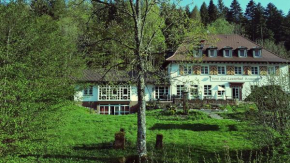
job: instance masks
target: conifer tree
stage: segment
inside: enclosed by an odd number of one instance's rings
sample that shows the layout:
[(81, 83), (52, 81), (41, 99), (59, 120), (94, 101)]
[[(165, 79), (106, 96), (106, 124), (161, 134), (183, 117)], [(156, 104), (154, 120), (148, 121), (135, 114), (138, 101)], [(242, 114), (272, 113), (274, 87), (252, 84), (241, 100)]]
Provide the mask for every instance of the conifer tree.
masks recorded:
[(218, 10), (218, 15), (219, 13), (218, 17), (221, 18), (225, 18), (227, 13), (228, 8), (224, 5), (223, 0), (218, 0), (217, 8)]
[(213, 0), (210, 0), (210, 2), (208, 7), (208, 11), (209, 21), (208, 22), (210, 23), (215, 21), (218, 17), (218, 11), (216, 6), (213, 2)]
[(246, 9), (245, 14), (244, 12), (245, 18), (245, 25), (246, 23), (245, 27), (247, 34), (251, 40), (255, 40), (256, 39), (255, 35), (256, 31), (256, 25), (257, 25), (254, 18), (255, 14), (256, 6), (255, 2), (252, 0), (250, 0), (250, 1), (247, 6)]
[(272, 3), (269, 3), (266, 8), (265, 11), (265, 15), (267, 20), (266, 22), (267, 28), (273, 32), (274, 34), (274, 38), (276, 42), (277, 43), (281, 41), (283, 41), (283, 35), (282, 26), (281, 26), (283, 22), (283, 16), (282, 11), (279, 11), (276, 6)]
[(195, 6), (191, 13), (191, 14), (190, 18), (194, 20), (200, 21), (201, 19), (200, 13), (197, 6)]
[(205, 2), (203, 2), (203, 4), (201, 6), (200, 10), (201, 22), (206, 26), (208, 24), (209, 20), (208, 10), (207, 6)]
[(233, 22), (237, 24), (240, 24), (242, 20), (243, 16), (242, 15), (242, 10), (238, 1), (237, 0), (233, 0), (231, 4), (230, 9), (228, 13), (228, 20), (229, 22)]

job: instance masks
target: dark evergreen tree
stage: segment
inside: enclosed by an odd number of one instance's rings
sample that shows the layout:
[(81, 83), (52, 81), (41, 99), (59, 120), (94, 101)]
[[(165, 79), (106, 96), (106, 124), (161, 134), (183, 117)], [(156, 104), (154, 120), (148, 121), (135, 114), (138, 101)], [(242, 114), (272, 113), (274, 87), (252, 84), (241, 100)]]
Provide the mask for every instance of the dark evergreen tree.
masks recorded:
[(250, 0), (250, 1), (247, 6), (246, 9), (245, 14), (244, 12), (245, 18), (245, 29), (247, 34), (251, 40), (255, 40), (256, 39), (255, 35), (256, 31), (256, 25), (257, 25), (254, 20), (254, 16), (256, 8), (256, 5), (254, 1), (252, 0)]
[(272, 3), (269, 3), (266, 8), (265, 11), (265, 15), (267, 20), (266, 22), (267, 28), (273, 32), (274, 34), (274, 38), (276, 43), (283, 41), (283, 33), (282, 26), (281, 26), (283, 22), (283, 16), (282, 11), (279, 11), (276, 6)]
[(285, 46), (287, 50), (290, 50), (290, 9), (287, 15), (286, 15), (283, 27), (283, 30), (286, 37), (285, 42)]
[(225, 18), (227, 13), (227, 8), (224, 4), (223, 0), (218, 0), (217, 8), (218, 10), (218, 15), (219, 13), (218, 17), (221, 18)]
[(209, 6), (208, 7), (208, 11), (209, 21), (207, 22), (211, 23), (215, 21), (218, 17), (218, 11), (216, 6), (213, 2), (213, 0), (210, 0)]
[(230, 9), (228, 13), (228, 17), (227, 17), (229, 22), (233, 22), (237, 24), (240, 24), (241, 23), (243, 18), (242, 11), (242, 10), (238, 1), (237, 0), (233, 0), (231, 4)]
[(208, 10), (207, 6), (205, 2), (203, 2), (203, 4), (201, 6), (200, 10), (201, 22), (206, 26), (208, 24), (209, 20)]
[(266, 19), (264, 13), (265, 10), (261, 4), (262, 3), (258, 3), (254, 11), (253, 18), (253, 22), (255, 27), (254, 28), (255, 30), (253, 32), (254, 37), (253, 40), (261, 40), (263, 45), (263, 40), (268, 39), (272, 39), (273, 37), (273, 36), (272, 32), (267, 29), (266, 24)]

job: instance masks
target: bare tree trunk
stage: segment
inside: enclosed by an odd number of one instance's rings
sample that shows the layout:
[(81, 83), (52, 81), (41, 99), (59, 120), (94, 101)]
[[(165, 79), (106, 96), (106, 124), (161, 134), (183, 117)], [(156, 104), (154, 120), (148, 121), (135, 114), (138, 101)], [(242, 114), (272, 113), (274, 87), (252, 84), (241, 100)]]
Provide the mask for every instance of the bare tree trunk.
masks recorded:
[(139, 159), (139, 162), (145, 162), (146, 160), (147, 153), (146, 142), (146, 115), (145, 111), (146, 111), (145, 90), (145, 66), (146, 58), (145, 54), (142, 53), (142, 25), (141, 4), (141, 0), (136, 0), (135, 5), (134, 4), (132, 0), (130, 1), (133, 12), (135, 24), (135, 39), (136, 47), (135, 54), (137, 58), (138, 63), (137, 64), (138, 77), (137, 81), (138, 103), (138, 120), (137, 143), (137, 147)]

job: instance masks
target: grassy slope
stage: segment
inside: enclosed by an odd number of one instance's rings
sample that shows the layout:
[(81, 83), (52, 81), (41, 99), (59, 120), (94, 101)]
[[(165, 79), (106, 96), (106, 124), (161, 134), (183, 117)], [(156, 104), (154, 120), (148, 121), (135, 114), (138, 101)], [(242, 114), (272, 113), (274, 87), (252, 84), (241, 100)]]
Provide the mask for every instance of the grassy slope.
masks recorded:
[[(86, 162), (90, 161), (95, 162), (112, 162), (113, 158), (132, 155), (136, 154), (135, 146), (136, 142), (137, 120), (136, 114), (123, 116), (101, 115), (91, 114), (84, 108), (72, 105), (70, 105), (50, 114), (59, 115), (49, 121), (54, 121), (48, 129), (35, 135), (38, 135), (25, 142), (19, 142), (20, 148), (17, 152), (19, 157), (9, 156), (2, 158), (2, 160), (14, 162), (31, 162), (35, 161), (48, 162)], [(206, 118), (205, 120), (205, 115), (184, 117), (180, 116), (164, 116), (160, 114), (160, 110), (156, 111), (147, 111), (147, 141), (150, 158), (162, 162), (166, 161), (171, 162), (175, 162), (178, 160), (191, 161), (195, 162), (200, 160), (214, 158), (216, 153), (222, 153), (228, 149), (232, 151), (241, 150), (246, 150), (258, 148), (260, 133), (258, 128), (255, 128), (246, 122), (239, 122), (232, 120), (218, 120)], [(111, 148), (114, 138), (114, 134), (120, 130), (120, 128), (125, 128), (127, 144), (126, 150), (115, 150)], [(156, 134), (160, 133), (164, 135), (164, 150), (154, 150)]]

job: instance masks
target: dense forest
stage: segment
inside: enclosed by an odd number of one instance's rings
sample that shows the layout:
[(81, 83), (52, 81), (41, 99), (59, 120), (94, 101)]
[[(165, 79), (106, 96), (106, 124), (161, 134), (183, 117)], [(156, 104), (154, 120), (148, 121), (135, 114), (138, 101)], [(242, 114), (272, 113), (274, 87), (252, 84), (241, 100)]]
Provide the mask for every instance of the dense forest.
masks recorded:
[[(75, 77), (78, 77), (83, 69), (114, 68), (131, 70), (139, 65), (135, 58), (136, 46), (134, 30), (134, 19), (132, 19), (132, 10), (130, 6), (130, 1), (114, 0), (105, 1), (97, 0), (34, 0), (28, 1), (16, 0), (14, 1), (0, 1), (0, 106), (1, 110), (0, 119), (0, 156), (15, 150), (14, 146), (9, 146), (8, 142), (24, 140), (33, 137), (37, 130), (45, 130), (50, 119), (56, 123), (54, 117), (48, 117), (49, 113), (55, 110), (60, 102), (71, 100), (75, 90)], [(286, 15), (271, 2), (264, 8), (260, 3), (250, 0), (244, 13), (237, 0), (233, 0), (229, 7), (225, 6), (222, 0), (215, 4), (211, 0), (209, 4), (203, 3), (201, 7), (194, 6), (181, 6), (177, 3), (170, 1), (157, 2), (144, 7), (144, 11), (151, 10), (146, 14), (146, 21), (142, 27), (142, 41), (145, 45), (140, 49), (147, 54), (144, 60), (148, 63), (146, 72), (152, 72), (157, 71), (167, 53), (174, 52), (186, 37), (195, 34), (199, 36), (210, 34), (240, 34), (281, 56), (290, 57), (290, 12)]]

